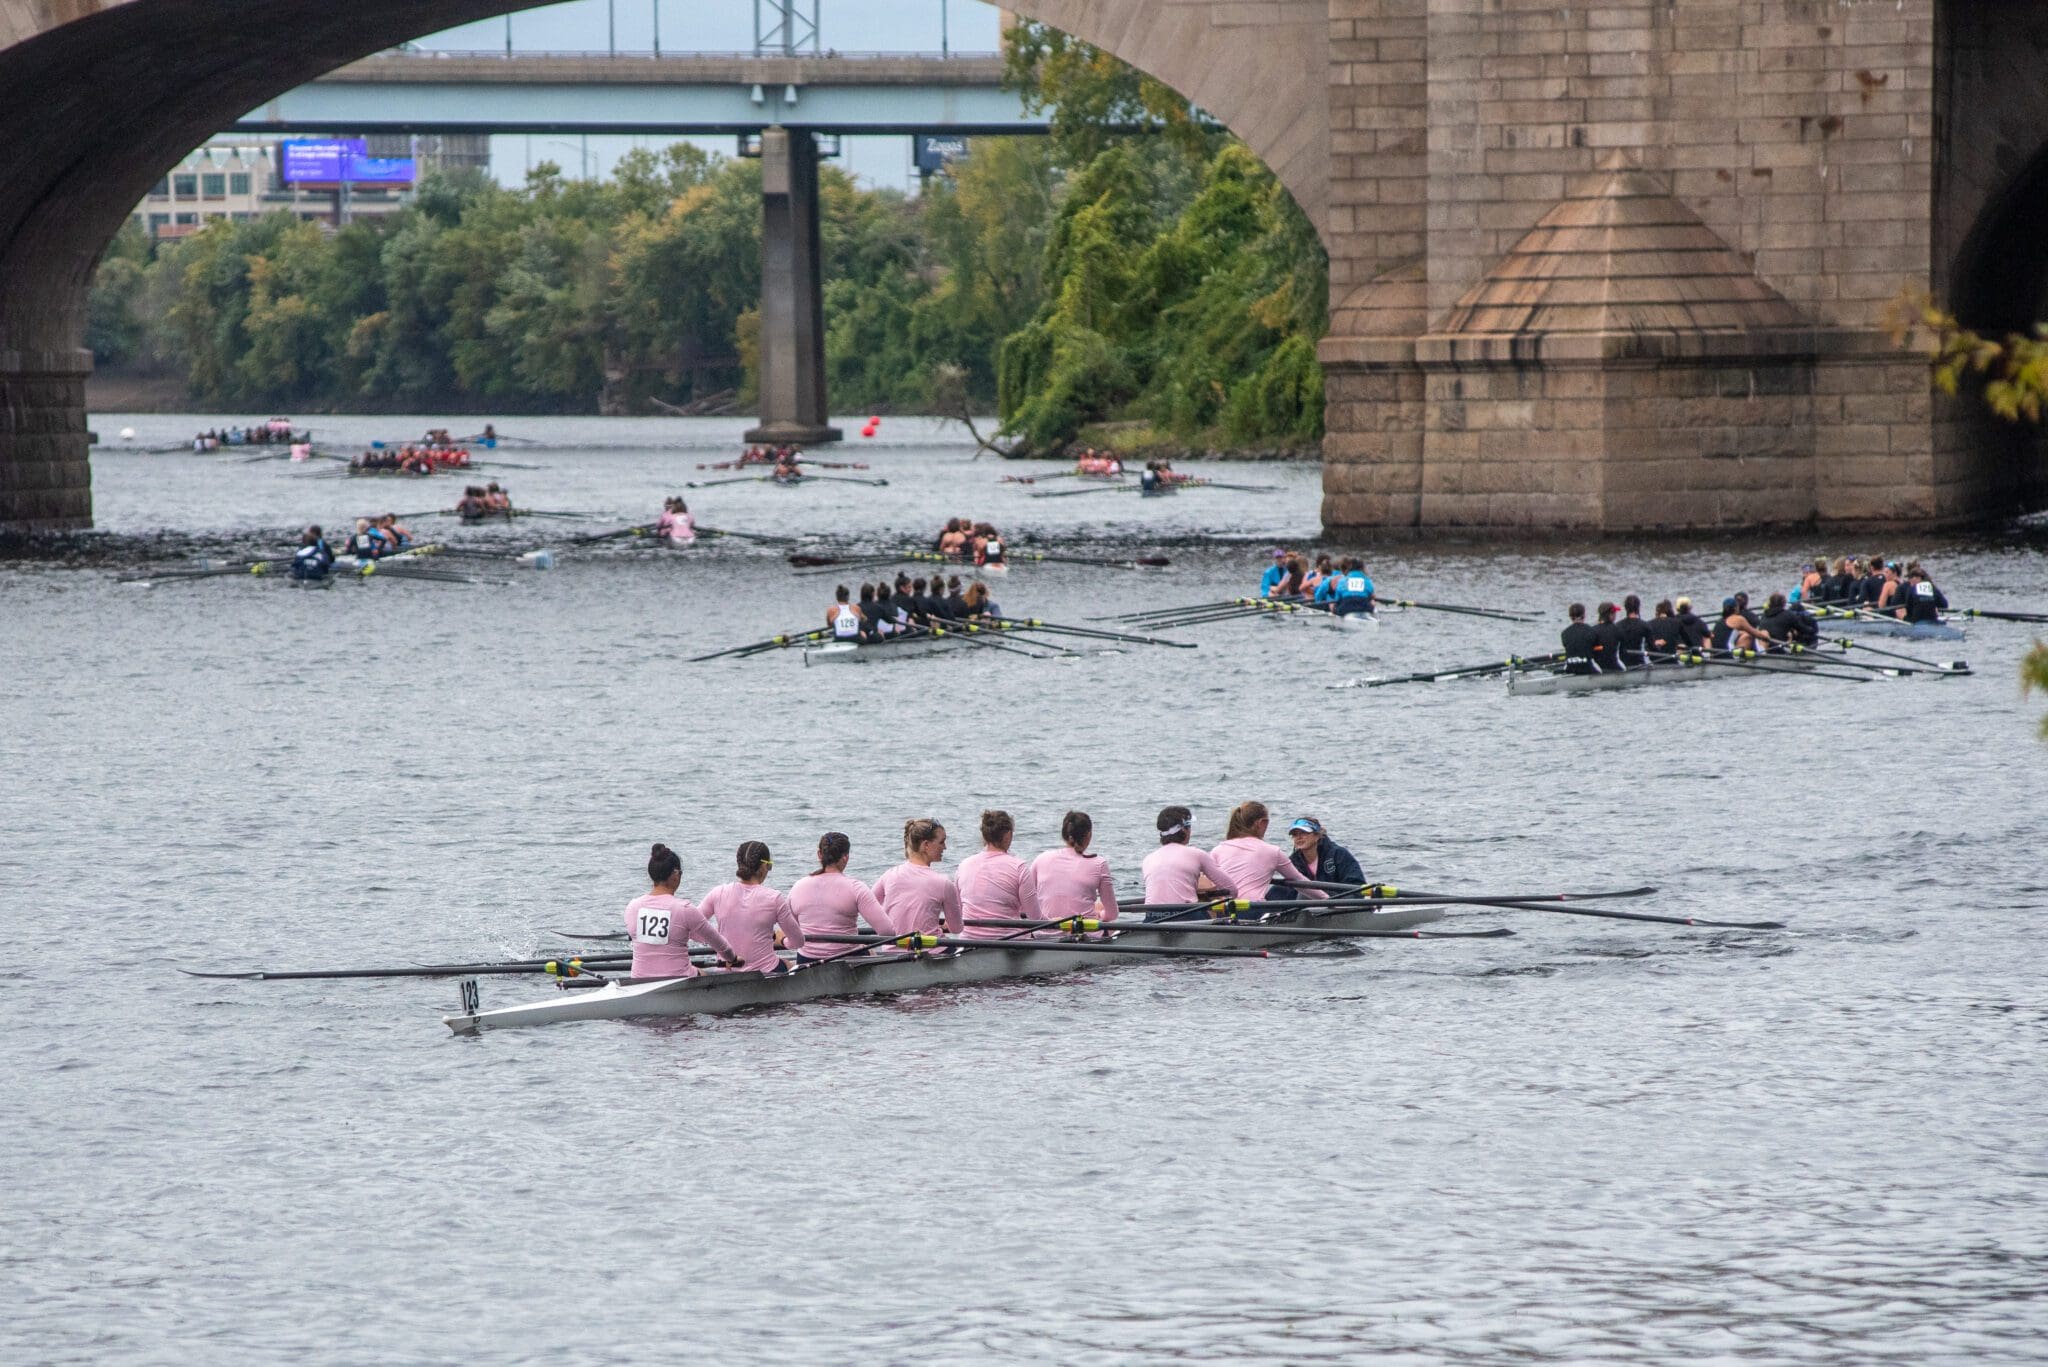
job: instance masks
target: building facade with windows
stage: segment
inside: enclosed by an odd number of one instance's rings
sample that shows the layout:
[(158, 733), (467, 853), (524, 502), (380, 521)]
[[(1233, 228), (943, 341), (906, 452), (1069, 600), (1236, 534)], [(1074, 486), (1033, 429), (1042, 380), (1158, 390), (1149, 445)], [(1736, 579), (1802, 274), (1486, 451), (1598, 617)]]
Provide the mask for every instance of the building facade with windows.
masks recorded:
[[(187, 236), (218, 219), (246, 221), (277, 211), (291, 212), (302, 220), (342, 224), (354, 218), (392, 213), (412, 199), (412, 187), (371, 186), (315, 189), (286, 183), (282, 178), (280, 140), (245, 136), (221, 136), (197, 148), (165, 175), (132, 214), (152, 240), (165, 241)], [(371, 155), (416, 158), (421, 174), (432, 169), (490, 165), (488, 135), (435, 135), (409, 139), (403, 135), (382, 135), (368, 139)]]

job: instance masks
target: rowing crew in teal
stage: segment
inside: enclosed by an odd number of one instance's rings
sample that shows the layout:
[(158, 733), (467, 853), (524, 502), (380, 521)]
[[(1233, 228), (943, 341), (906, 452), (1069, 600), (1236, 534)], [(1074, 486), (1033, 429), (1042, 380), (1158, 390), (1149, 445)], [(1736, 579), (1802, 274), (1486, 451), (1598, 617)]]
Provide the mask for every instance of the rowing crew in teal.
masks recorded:
[(1336, 615), (1371, 614), (1375, 611), (1375, 585), (1358, 557), (1347, 557), (1334, 564), (1328, 554), (1318, 556), (1313, 569), (1299, 555), (1276, 549), (1273, 553), (1276, 562), (1262, 576), (1260, 594), (1263, 599), (1309, 604)]

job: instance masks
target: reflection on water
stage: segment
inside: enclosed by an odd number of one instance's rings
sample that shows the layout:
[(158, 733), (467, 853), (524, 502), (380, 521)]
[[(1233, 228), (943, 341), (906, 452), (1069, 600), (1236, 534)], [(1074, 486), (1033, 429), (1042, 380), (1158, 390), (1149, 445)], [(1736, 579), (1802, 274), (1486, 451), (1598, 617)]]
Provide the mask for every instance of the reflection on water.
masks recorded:
[[(693, 667), (687, 656), (819, 622), (837, 576), (798, 577), (770, 550), (722, 543), (689, 556), (603, 548), (497, 587), (389, 582), (308, 595), (238, 578), (138, 591), (107, 569), (0, 568), (0, 904), (20, 968), (0, 1003), (0, 1058), (18, 1103), (0, 1147), (16, 1195), (0, 1212), (12, 1361), (1042, 1361), (2018, 1361), (2037, 1358), (2044, 1319), (2041, 839), (2048, 768), (2013, 680), (2024, 628), (1972, 627), (1973, 679), (1871, 685), (1777, 677), (1580, 698), (1508, 698), (1497, 681), (1340, 691), (1328, 684), (1548, 647), (1551, 628), (1413, 613), (1360, 633), (1241, 621), (1185, 631), (1200, 649), (1104, 651), (1053, 662), (982, 652), (846, 670), (806, 669), (793, 653)], [(436, 1020), (454, 989), (438, 982), (198, 983), (171, 967), (407, 963), (555, 949), (550, 931), (610, 928), (655, 838), (683, 852), (688, 892), (719, 882), (740, 840), (766, 839), (785, 887), (824, 828), (851, 834), (857, 875), (880, 873), (906, 816), (938, 814), (962, 856), (984, 805), (1011, 810), (1026, 854), (1054, 843), (1061, 812), (1082, 806), (1127, 886), (1166, 801), (1195, 805), (1206, 838), (1243, 797), (1318, 816), (1378, 876), (1417, 886), (1521, 891), (1658, 882), (1657, 912), (1791, 922), (1785, 934), (1638, 925), (1536, 913), (1460, 914), (1520, 932), (1506, 941), (1391, 942), (1265, 961), (1127, 966), (1058, 979), (688, 1022), (597, 1024), (452, 1041)], [(1007, 608), (1058, 621), (1243, 592), (1271, 540), (1314, 534), (1315, 470), (1232, 467), (1275, 494), (1036, 499), (934, 426), (893, 419), (843, 458), (867, 460), (889, 487), (732, 485), (691, 495), (706, 523), (888, 546), (970, 513), (1021, 537), (1166, 546), (1170, 572), (1019, 566), (999, 588)], [(1567, 548), (1368, 546), (1373, 574), (1390, 593), (1554, 611), (1564, 600), (1777, 586), (1814, 546), (1737, 542)], [(300, 522), (441, 506), (438, 480), (377, 492), (233, 458), (105, 453), (94, 461), (101, 525), (129, 537), (168, 527), (254, 547)], [(739, 423), (522, 420), (538, 470), (505, 472), (522, 504), (636, 522), (735, 443)], [(2037, 553), (1920, 540), (1957, 603), (2048, 602)], [(410, 435), (424, 420), (334, 419), (346, 442)], [(182, 436), (200, 419), (96, 420)], [(545, 992), (492, 980), (487, 1004)]]

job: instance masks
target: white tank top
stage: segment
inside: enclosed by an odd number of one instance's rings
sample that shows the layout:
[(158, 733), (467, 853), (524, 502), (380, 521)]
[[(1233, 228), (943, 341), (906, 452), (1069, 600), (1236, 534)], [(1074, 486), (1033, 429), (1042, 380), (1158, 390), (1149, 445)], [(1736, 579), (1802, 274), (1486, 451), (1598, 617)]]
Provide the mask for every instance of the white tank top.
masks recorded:
[(849, 604), (834, 604), (832, 609), (833, 619), (833, 632), (836, 639), (846, 640), (855, 638), (859, 632), (861, 619), (857, 611)]

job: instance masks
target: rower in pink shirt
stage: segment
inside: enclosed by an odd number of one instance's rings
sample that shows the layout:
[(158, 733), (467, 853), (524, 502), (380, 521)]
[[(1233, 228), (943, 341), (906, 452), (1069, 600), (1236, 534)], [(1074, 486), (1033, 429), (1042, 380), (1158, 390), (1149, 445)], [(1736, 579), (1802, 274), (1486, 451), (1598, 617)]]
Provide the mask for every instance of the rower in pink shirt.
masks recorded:
[(694, 521), (683, 499), (678, 496), (665, 500), (665, 507), (656, 524), (656, 537), (673, 545), (684, 546), (692, 544), (696, 538)]
[[(841, 832), (828, 832), (820, 839), (818, 850), (819, 870), (797, 881), (787, 897), (808, 937), (818, 934), (850, 935), (859, 933), (862, 920), (873, 934), (890, 935), (890, 922), (868, 885), (844, 873), (850, 856), (850, 840)], [(861, 946), (813, 940), (799, 960), (814, 961), (862, 952)]]
[[(1010, 852), (1014, 829), (1012, 818), (1004, 811), (983, 811), (980, 826), (985, 848), (961, 861), (956, 880), (964, 919), (1038, 919), (1038, 900), (1032, 866)], [(1031, 933), (1013, 928), (968, 925), (963, 933), (970, 939), (1003, 939)]]
[[(1234, 808), (1229, 819), (1226, 839), (1211, 852), (1212, 858), (1225, 875), (1225, 883), (1234, 898), (1256, 901), (1265, 900), (1268, 887), (1276, 874), (1292, 884), (1309, 881), (1293, 864), (1287, 853), (1265, 842), (1270, 817), (1265, 806), (1257, 802), (1244, 802)], [(1304, 888), (1303, 895), (1309, 898), (1322, 898), (1324, 893)]]
[(960, 893), (952, 880), (934, 866), (943, 858), (946, 846), (945, 828), (933, 819), (915, 819), (906, 823), (904, 837), (906, 859), (876, 880), (873, 890), (895, 935), (944, 933), (957, 936), (963, 930)]
[(1206, 877), (1210, 885), (1209, 894), (1226, 896), (1232, 884), (1220, 865), (1208, 852), (1190, 842), (1194, 823), (1192, 811), (1184, 806), (1164, 807), (1157, 817), (1160, 847), (1147, 856), (1141, 867), (1147, 903), (1166, 905), (1198, 902), (1204, 895), (1200, 881)]
[(689, 943), (693, 940), (718, 952), (730, 966), (740, 962), (729, 943), (697, 907), (675, 895), (681, 880), (680, 860), (665, 844), (655, 843), (649, 860), (648, 871), (652, 892), (634, 899), (626, 906), (625, 919), (633, 956), (631, 975), (636, 978), (690, 978), (699, 973), (689, 956)]
[(1062, 820), (1063, 847), (1041, 853), (1030, 866), (1037, 885), (1039, 916), (1044, 919), (1093, 918), (1111, 922), (1119, 913), (1112, 878), (1106, 859), (1086, 852), (1092, 836), (1092, 820), (1085, 812), (1069, 811)]
[(741, 960), (740, 969), (773, 975), (789, 971), (788, 965), (777, 952), (775, 933), (779, 928), (786, 947), (801, 951), (805, 945), (802, 927), (785, 894), (763, 883), (773, 863), (767, 846), (759, 841), (747, 841), (738, 848), (736, 859), (736, 881), (715, 888), (701, 899), (700, 910), (710, 917)]

